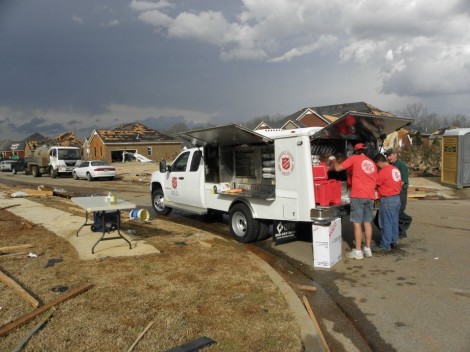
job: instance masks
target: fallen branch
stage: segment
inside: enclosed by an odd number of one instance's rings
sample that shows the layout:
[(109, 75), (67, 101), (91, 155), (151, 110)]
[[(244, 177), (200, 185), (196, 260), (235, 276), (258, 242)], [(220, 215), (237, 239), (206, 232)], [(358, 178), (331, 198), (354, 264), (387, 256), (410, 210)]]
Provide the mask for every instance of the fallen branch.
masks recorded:
[(46, 304), (19, 318), (14, 321), (4, 325), (5, 326), (0, 327), (0, 336), (5, 336), (14, 329), (30, 321), (40, 314), (52, 307), (61, 303), (64, 301), (74, 297), (90, 289), (95, 286), (92, 284), (85, 284), (81, 286), (68, 292), (54, 300)]
[(324, 337), (320, 327), (317, 320), (309, 303), (306, 297), (304, 296), (302, 296), (303, 301), (305, 305), (309, 315), (317, 330), (320, 336), (325, 351), (329, 352), (330, 350), (326, 341)]
[(139, 335), (135, 341), (131, 346), (128, 351), (129, 352), (131, 352), (137, 344), (142, 338), (145, 334), (155, 322), (154, 321), (150, 323), (149, 323), (142, 333)]
[(0, 281), (4, 282), (5, 284), (11, 288), (12, 288), (17, 291), (17, 292), (23, 299), (29, 303), (34, 307), (38, 307), (39, 306), (39, 302), (33, 297), (16, 282), (1, 271), (0, 272)]

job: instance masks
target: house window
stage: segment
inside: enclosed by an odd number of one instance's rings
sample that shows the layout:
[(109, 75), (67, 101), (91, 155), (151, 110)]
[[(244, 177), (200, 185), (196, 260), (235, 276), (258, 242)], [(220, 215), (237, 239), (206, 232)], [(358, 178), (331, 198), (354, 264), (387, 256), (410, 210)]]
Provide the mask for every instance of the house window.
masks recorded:
[(100, 156), (102, 159), (103, 155), (103, 149), (101, 145), (100, 147)]
[(97, 150), (95, 146), (94, 149), (94, 156), (97, 157)]
[(151, 156), (152, 154), (152, 147), (150, 146), (148, 147), (147, 148), (147, 155)]

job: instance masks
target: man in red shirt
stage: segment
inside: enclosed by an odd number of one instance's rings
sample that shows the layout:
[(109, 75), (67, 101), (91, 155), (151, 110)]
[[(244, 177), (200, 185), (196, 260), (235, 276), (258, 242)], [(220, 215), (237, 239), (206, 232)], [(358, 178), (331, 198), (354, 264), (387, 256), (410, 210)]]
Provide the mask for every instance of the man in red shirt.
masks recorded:
[[(350, 219), (353, 224), (355, 243), (356, 248), (347, 253), (345, 257), (356, 259), (363, 259), (363, 256), (371, 257), (372, 253), (370, 248), (372, 235), (373, 203), (374, 205), (377, 171), (375, 163), (364, 154), (367, 148), (363, 143), (357, 143), (354, 147), (354, 154), (340, 164), (333, 155), (329, 159), (335, 171), (341, 171), (345, 170), (352, 171), (350, 199)], [(365, 241), (364, 254), (361, 247), (362, 243), (362, 223), (364, 227), (365, 237)]]
[(379, 225), (381, 232), (381, 238), (379, 246), (373, 246), (374, 252), (387, 252), (391, 250), (391, 246), (397, 246), (399, 237), (398, 228), (399, 215), (401, 202), (400, 201), (400, 192), (403, 184), (401, 177), (400, 170), (394, 166), (388, 163), (386, 157), (382, 154), (377, 154), (373, 159), (379, 169), (377, 181), (377, 189), (380, 200), (380, 204), (378, 212), (379, 216)]

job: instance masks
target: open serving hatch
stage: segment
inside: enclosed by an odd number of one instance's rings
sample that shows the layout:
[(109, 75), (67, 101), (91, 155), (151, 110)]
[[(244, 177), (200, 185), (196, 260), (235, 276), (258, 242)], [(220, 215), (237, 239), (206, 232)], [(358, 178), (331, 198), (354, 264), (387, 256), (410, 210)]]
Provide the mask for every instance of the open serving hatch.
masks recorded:
[(364, 141), (376, 139), (383, 139), (387, 135), (404, 127), (410, 124), (415, 120), (411, 119), (395, 117), (350, 111), (342, 116), (332, 123), (312, 135), (311, 139), (340, 139), (359, 140)]
[(233, 124), (222, 126), (209, 128), (189, 131), (175, 134), (175, 135), (188, 141), (195, 147), (199, 147), (208, 145), (215, 146), (229, 146), (246, 144), (265, 143), (272, 141), (269, 137), (263, 136), (254, 131), (237, 124)]

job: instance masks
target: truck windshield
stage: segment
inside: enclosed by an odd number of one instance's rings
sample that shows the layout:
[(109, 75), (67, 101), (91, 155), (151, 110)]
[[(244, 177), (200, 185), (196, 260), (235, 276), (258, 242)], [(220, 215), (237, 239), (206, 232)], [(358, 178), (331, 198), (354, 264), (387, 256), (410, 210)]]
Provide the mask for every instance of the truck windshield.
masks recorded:
[(58, 157), (59, 159), (68, 160), (77, 160), (81, 158), (80, 151), (77, 149), (59, 149), (58, 152)]

